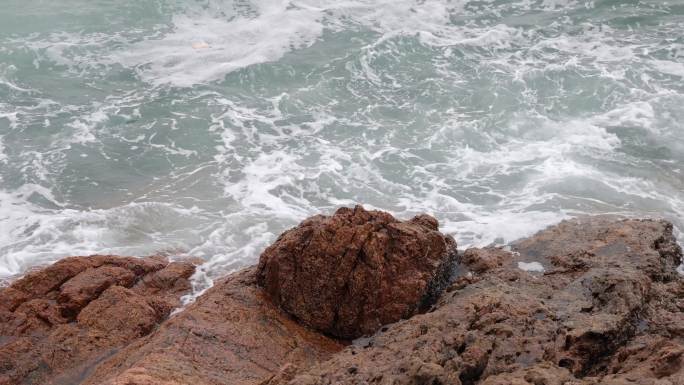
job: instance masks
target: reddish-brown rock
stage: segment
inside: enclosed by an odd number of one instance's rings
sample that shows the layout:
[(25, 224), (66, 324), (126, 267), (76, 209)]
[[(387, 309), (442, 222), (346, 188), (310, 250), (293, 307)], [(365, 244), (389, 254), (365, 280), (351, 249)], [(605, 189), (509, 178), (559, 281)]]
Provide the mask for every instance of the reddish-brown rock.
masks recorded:
[(332, 216), (314, 216), (281, 235), (261, 256), (258, 268), (258, 283), (263, 286), (275, 303), (304, 324), (327, 334), (343, 338), (353, 338), (372, 333), (382, 326), (411, 316), (435, 300), (451, 274), (456, 253), (456, 245), (453, 239), (440, 233), (436, 219), (426, 215), (420, 215), (408, 221), (401, 221), (384, 212), (366, 210), (359, 206), (352, 208), (341, 208)]
[(120, 351), (100, 364), (83, 383), (91, 385), (217, 385), (221, 384), (242, 385), (259, 385), (282, 371), (280, 379), (290, 368), (305, 369), (317, 362), (323, 361), (344, 347), (340, 343), (304, 327), (293, 320), (285, 313), (270, 302), (262, 289), (256, 286), (253, 267), (234, 274), (217, 283), (182, 312), (170, 318), (155, 332)]
[[(469, 249), (462, 256), (457, 271), (461, 272), (433, 305), (421, 313), (385, 326), (368, 338), (360, 338), (348, 345), (304, 326), (270, 300), (275, 284), (283, 308), (282, 294), (300, 310), (319, 302), (325, 307), (320, 314), (336, 313), (353, 321), (344, 323), (347, 331), (385, 322), (367, 307), (409, 297), (389, 289), (431, 281), (420, 267), (410, 276), (411, 255), (449, 249), (451, 241), (437, 233), (437, 221), (425, 215), (403, 223), (384, 213), (345, 209), (331, 217), (315, 217), (285, 234), (266, 252), (262, 267), (246, 269), (222, 279), (180, 313), (166, 319), (182, 294), (188, 292), (192, 265), (161, 260), (107, 257), (71, 258), (30, 274), (0, 291), (0, 385), (28, 384), (81, 385), (315, 385), (349, 384), (508, 385), (684, 385), (684, 280), (674, 271), (683, 256), (668, 222), (597, 217), (566, 221), (505, 248)], [(342, 297), (332, 307), (318, 297), (329, 300), (327, 289), (348, 282)], [(521, 271), (518, 262), (540, 262), (545, 272)], [(283, 282), (287, 274), (318, 279), (314, 284)], [(343, 300), (361, 306), (341, 313)], [(374, 297), (367, 287), (383, 292), (383, 296)], [(389, 272), (399, 272), (400, 279), (389, 280)], [(347, 252), (358, 266), (348, 266)], [(409, 307), (387, 306), (388, 312)], [(371, 313), (376, 321), (361, 322)], [(335, 281), (327, 286), (322, 277)], [(438, 272), (446, 265), (436, 262)]]
[[(0, 291), (0, 385), (25, 384), (78, 384), (89, 371), (102, 360), (130, 342), (148, 334), (165, 318), (173, 308), (179, 306), (179, 296), (190, 289), (189, 277), (194, 269), (192, 264), (184, 262), (169, 262), (162, 258), (129, 258), (99, 255), (88, 257), (70, 257), (40, 270), (32, 272)], [(169, 275), (163, 282), (174, 281), (172, 286), (153, 284), (160, 274)]]
[(105, 290), (113, 285), (129, 287), (135, 282), (136, 276), (132, 271), (116, 266), (103, 266), (96, 268), (89, 268), (62, 284), (57, 300), (63, 313), (72, 315), (78, 313), (84, 306), (97, 297)]
[(582, 382), (577, 379), (565, 368), (559, 367), (547, 362), (538, 364), (513, 371), (509, 373), (508, 372), (486, 378), (480, 385), (579, 385), (583, 384), (588, 385), (588, 382)]
[[(675, 385), (684, 384), (682, 357), (684, 346), (684, 330), (680, 322), (684, 305), (684, 282), (674, 271), (682, 256), (672, 234), (671, 224), (660, 221), (618, 220), (603, 218), (589, 218), (564, 222), (525, 240), (513, 244), (511, 252), (492, 248), (468, 251), (461, 270), (471, 273), (456, 280), (430, 312), (387, 326), (373, 336), (345, 349), (329, 360), (274, 384), (356, 384), (551, 385)], [(546, 271), (542, 273), (519, 270), (518, 262), (541, 262)]]
[(510, 260), (510, 253), (500, 248), (491, 248), (485, 249), (471, 248), (465, 251), (460, 261), (462, 265), (472, 272), (479, 274), (502, 267), (507, 262)]

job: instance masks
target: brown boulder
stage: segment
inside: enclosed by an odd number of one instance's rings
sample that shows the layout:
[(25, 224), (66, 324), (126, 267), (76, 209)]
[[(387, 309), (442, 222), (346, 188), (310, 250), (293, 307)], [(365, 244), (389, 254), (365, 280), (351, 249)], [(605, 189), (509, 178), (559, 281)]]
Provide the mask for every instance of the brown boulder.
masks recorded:
[(136, 275), (129, 270), (115, 266), (102, 266), (97, 268), (89, 268), (62, 284), (57, 300), (64, 314), (77, 314), (84, 306), (97, 297), (105, 290), (113, 285), (117, 285), (127, 287), (131, 286), (136, 280)]
[[(148, 334), (152, 329), (166, 314), (159, 314), (146, 298), (122, 286), (111, 286), (96, 299), (92, 301), (79, 312), (77, 319), (78, 324), (87, 327), (91, 333), (98, 333), (114, 335), (119, 334), (124, 341), (131, 340)], [(121, 313), (123, 309), (127, 313), (122, 317)]]
[[(189, 289), (188, 272), (195, 270), (191, 263), (181, 262), (170, 263), (161, 257), (129, 258), (100, 255), (88, 257), (73, 257), (64, 259), (43, 269), (29, 273), (6, 288), (0, 290), (0, 385), (25, 384), (76, 384), (81, 382), (85, 374), (103, 359), (132, 341), (148, 334), (165, 318), (173, 308), (179, 306), (179, 288)], [(157, 282), (153, 277), (164, 272), (177, 272), (172, 290), (155, 285), (148, 286), (146, 282)]]
[[(329, 360), (273, 384), (337, 384), (568, 385), (684, 385), (683, 347), (684, 328), (672, 321), (681, 320), (684, 308), (684, 281), (674, 271), (683, 256), (672, 235), (672, 225), (662, 221), (618, 220), (598, 217), (566, 221), (525, 240), (513, 244), (511, 252), (493, 248), (468, 251), (461, 270), (478, 272), (457, 279), (429, 312), (384, 327), (373, 336), (345, 349)], [(547, 272), (527, 272), (518, 268), (518, 262), (540, 262)]]
[(408, 221), (401, 221), (384, 212), (366, 210), (360, 206), (353, 208), (341, 208), (332, 216), (315, 216), (304, 221), (298, 226), (282, 234), (275, 243), (264, 251), (260, 258), (257, 273), (258, 282), (268, 293), (274, 302), (305, 325), (337, 337), (354, 338), (372, 333), (382, 326), (411, 316), (434, 301), (449, 279), (456, 255), (456, 245), (453, 239), (440, 233), (436, 219), (426, 215), (420, 215)]
[[(374, 304), (388, 312), (421, 308), (408, 302), (409, 297), (425, 305), (444, 283), (450, 257), (439, 261), (434, 255), (453, 252), (453, 242), (438, 233), (435, 219), (424, 215), (403, 223), (386, 214), (360, 209), (343, 209), (331, 217), (315, 216), (285, 234), (265, 252), (259, 267), (246, 269), (222, 279), (179, 314), (166, 318), (190, 287), (188, 279), (195, 269), (189, 264), (170, 263), (158, 258), (142, 259), (105, 256), (71, 258), (30, 274), (0, 292), (0, 385), (28, 384), (131, 385), (305, 385), (359, 384), (494, 385), (684, 385), (684, 279), (674, 272), (683, 257), (668, 222), (597, 217), (565, 221), (506, 248), (467, 249), (455, 271), (461, 272), (427, 311), (381, 327), (376, 333), (347, 345), (304, 326), (282, 309), (300, 311), (318, 303), (326, 325), (339, 331), (368, 330), (386, 321), (369, 307)], [(522, 262), (539, 262), (545, 271), (524, 271)], [(331, 302), (330, 291), (343, 287), (340, 297)], [(413, 294), (388, 290), (390, 283)], [(287, 283), (287, 273), (298, 279)], [(419, 286), (427, 291), (415, 296)]]
[[(341, 298), (333, 299), (321, 290), (326, 288), (323, 278), (336, 282), (338, 289), (346, 285), (348, 304), (327, 311), (340, 313), (340, 324), (357, 333), (359, 329), (367, 332), (380, 325), (412, 314), (418, 307), (431, 301), (447, 280), (455, 253), (455, 243), (437, 232), (437, 221), (432, 217), (421, 215), (408, 222), (398, 221), (386, 213), (366, 211), (359, 207), (353, 210), (344, 208), (332, 217), (314, 217), (280, 237), (279, 241), (265, 252), (259, 270), (252, 268), (234, 274), (220, 281), (180, 313), (168, 320), (146, 338), (130, 345), (104, 361), (92, 371), (84, 384), (213, 384), (237, 384), (254, 385), (285, 381), (298, 372), (327, 359), (344, 347), (340, 342), (308, 329), (271, 301), (273, 294), (257, 285), (257, 280), (280, 284), (278, 273), (286, 274), (292, 265), (277, 265), (288, 261), (282, 259), (300, 252), (298, 278), (304, 284), (311, 275), (318, 281), (306, 283), (317, 287), (318, 291), (302, 286), (287, 299), (300, 297), (306, 306), (311, 306), (317, 295), (326, 295), (329, 303), (339, 303)], [(149, 288), (175, 286), (161, 269), (140, 280)], [(295, 288), (286, 282), (282, 293)], [(359, 311), (365, 318), (357, 320)], [(382, 318), (386, 311), (391, 318)], [(88, 313), (88, 306), (80, 314)], [(301, 270), (308, 270), (309, 276)]]

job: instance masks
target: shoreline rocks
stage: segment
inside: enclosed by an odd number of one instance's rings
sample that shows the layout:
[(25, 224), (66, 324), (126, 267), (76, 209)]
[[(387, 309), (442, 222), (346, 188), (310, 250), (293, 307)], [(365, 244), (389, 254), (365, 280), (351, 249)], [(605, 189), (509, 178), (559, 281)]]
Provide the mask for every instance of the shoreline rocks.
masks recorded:
[[(0, 290), (0, 385), (30, 384), (179, 385), (376, 384), (489, 385), (684, 385), (684, 279), (675, 272), (683, 253), (672, 234), (672, 225), (664, 221), (589, 217), (565, 221), (504, 248), (471, 248), (457, 256), (452, 238), (439, 234), (437, 221), (425, 214), (403, 222), (383, 212), (365, 210), (360, 207), (339, 209), (333, 216), (315, 216), (286, 232), (264, 252), (258, 265), (224, 277), (179, 314), (167, 317), (190, 287), (188, 279), (195, 269), (190, 263), (170, 263), (160, 258), (74, 257), (31, 273)], [(525, 271), (518, 267), (538, 263), (544, 270)]]
[(377, 211), (366, 211), (361, 205), (354, 208), (341, 208), (332, 216), (314, 216), (282, 234), (274, 244), (267, 248), (261, 256), (257, 272), (257, 279), (273, 301), (303, 324), (327, 334), (344, 339), (354, 339), (374, 332), (384, 325), (409, 317), (433, 303), (447, 284), (456, 258), (456, 243), (451, 237), (440, 234), (436, 219), (422, 214), (408, 221), (399, 221), (388, 213)]
[[(364, 347), (348, 347), (333, 358), (295, 376), (288, 384), (350, 384), (371, 383), (384, 384), (529, 385), (547, 384), (570, 385), (608, 384), (673, 385), (684, 384), (682, 364), (684, 305), (684, 281), (674, 272), (682, 257), (681, 250), (674, 240), (671, 224), (662, 221), (612, 220), (601, 218), (590, 218), (563, 222), (524, 240), (512, 244), (510, 252), (500, 248), (473, 249), (465, 251), (461, 268), (470, 271), (455, 280), (431, 311), (385, 327), (366, 342)], [(527, 272), (517, 267), (519, 261), (538, 261), (546, 267), (545, 273)]]
[(180, 304), (179, 297), (191, 289), (189, 279), (194, 271), (194, 265), (188, 262), (170, 262), (160, 257), (138, 258), (96, 255), (88, 257), (69, 257), (38, 271), (31, 272), (0, 291), (0, 384), (61, 384), (76, 383), (102, 360), (118, 348), (150, 333)]
[(294, 321), (270, 301), (262, 290), (256, 285), (254, 268), (248, 268), (229, 276), (218, 282), (193, 303), (161, 325), (154, 333), (122, 349), (99, 365), (82, 384), (96, 385), (167, 384), (258, 384), (288, 366), (292, 368), (304, 369), (319, 361), (323, 361), (344, 347), (341, 343), (308, 329)]

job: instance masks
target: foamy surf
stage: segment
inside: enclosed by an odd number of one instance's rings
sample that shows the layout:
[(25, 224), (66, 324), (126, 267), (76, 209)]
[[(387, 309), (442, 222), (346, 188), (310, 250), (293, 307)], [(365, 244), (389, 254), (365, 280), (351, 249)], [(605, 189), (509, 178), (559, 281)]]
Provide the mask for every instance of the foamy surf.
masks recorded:
[[(339, 206), (361, 203), (406, 218), (425, 211), (439, 218), (442, 230), (455, 236), (461, 247), (505, 244), (569, 217), (588, 214), (664, 217), (684, 229), (684, 143), (681, 136), (684, 48), (679, 32), (684, 29), (680, 7), (644, 2), (509, 1), (505, 2), (377, 0), (325, 1), (164, 1), (149, 3), (126, 1), (99, 6), (76, 0), (70, 13), (53, 4), (42, 10), (19, 4), (0, 15), (0, 97), (0, 276), (12, 275), (68, 255), (100, 252), (135, 255), (159, 253), (198, 257), (206, 261), (195, 276), (195, 295), (210, 286), (213, 278), (255, 262), (261, 251), (286, 229), (313, 214), (333, 212)], [(635, 23), (634, 14), (652, 22)]]
[(105, 62), (135, 69), (141, 80), (157, 85), (169, 84), (180, 87), (186, 87), (218, 80), (230, 72), (256, 64), (277, 60), (292, 50), (308, 47), (315, 42), (324, 29), (319, 20), (320, 12), (297, 7), (295, 3), (268, 0), (252, 2), (249, 7), (241, 8), (239, 4), (220, 2), (208, 7), (188, 5), (182, 13), (174, 15), (168, 32), (123, 47), (110, 53)]

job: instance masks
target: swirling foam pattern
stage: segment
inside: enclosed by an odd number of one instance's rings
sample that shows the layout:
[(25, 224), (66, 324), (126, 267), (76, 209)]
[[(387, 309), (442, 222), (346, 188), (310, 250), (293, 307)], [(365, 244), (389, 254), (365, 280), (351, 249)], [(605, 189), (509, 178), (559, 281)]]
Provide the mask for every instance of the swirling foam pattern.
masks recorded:
[(196, 277), (198, 291), (210, 284), (212, 277), (254, 262), (262, 249), (284, 230), (307, 216), (357, 202), (408, 217), (420, 211), (434, 214), (462, 246), (509, 242), (569, 216), (602, 213), (665, 217), (684, 229), (684, 0), (644, 0), (361, 0), (119, 1), (67, 0), (56, 2), (6, 1), (0, 14), (0, 276), (7, 277), (67, 255), (95, 253), (192, 255), (207, 261)]

